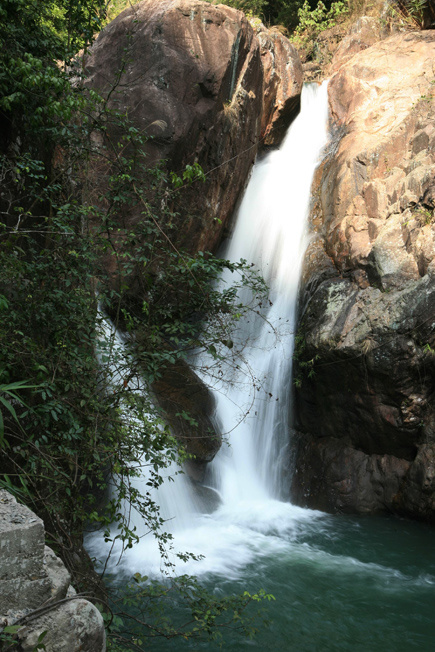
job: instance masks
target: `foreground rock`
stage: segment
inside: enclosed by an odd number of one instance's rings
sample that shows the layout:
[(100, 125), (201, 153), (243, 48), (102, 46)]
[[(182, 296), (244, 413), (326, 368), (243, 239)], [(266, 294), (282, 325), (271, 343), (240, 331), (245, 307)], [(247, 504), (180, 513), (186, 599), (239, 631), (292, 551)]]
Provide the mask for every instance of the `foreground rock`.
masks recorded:
[(20, 651), (32, 652), (42, 639), (46, 652), (104, 652), (106, 648), (104, 623), (100, 612), (87, 600), (75, 597), (75, 591), (70, 585), (70, 576), (64, 565), (44, 543), (45, 537), (43, 522), (25, 506), (21, 505), (7, 492), (2, 490), (0, 494), (0, 629), (6, 625), (20, 625), (17, 635)]
[(304, 433), (298, 448), (298, 469), (292, 490), (300, 503), (326, 508), (369, 512), (391, 510), (434, 522), (435, 518), (435, 160), (435, 32), (399, 33), (348, 58), (340, 52), (342, 62), (329, 85), (330, 105), (337, 136), (317, 174), (311, 224), (314, 235), (306, 257), (302, 296), (303, 311), (296, 354), (299, 361), (297, 399), (299, 427)]

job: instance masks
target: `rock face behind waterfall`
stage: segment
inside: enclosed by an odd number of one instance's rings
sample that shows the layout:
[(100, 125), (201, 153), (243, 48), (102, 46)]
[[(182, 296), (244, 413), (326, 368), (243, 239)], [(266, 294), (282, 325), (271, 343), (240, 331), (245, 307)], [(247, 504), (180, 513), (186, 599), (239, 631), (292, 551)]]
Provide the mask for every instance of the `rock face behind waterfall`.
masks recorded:
[(336, 132), (328, 154), (315, 178), (315, 198), (311, 217), (312, 241), (307, 251), (301, 300), (301, 322), (296, 348), (297, 411), (301, 435), (297, 452), (297, 470), (292, 487), (297, 502), (330, 510), (372, 512), (393, 511), (435, 521), (435, 105), (435, 32), (423, 31), (392, 36), (350, 57), (332, 77), (329, 88), (330, 105)]
[[(205, 184), (197, 183), (172, 196), (171, 211), (177, 216), (169, 234), (177, 248), (192, 252), (214, 250), (219, 243), (225, 226), (245, 185), (251, 165), (261, 144), (277, 145), (298, 107), (302, 83), (302, 69), (296, 51), (286, 38), (277, 32), (268, 32), (263, 25), (254, 30), (243, 13), (227, 7), (194, 0), (145, 0), (121, 13), (99, 36), (86, 59), (87, 84), (108, 98), (109, 107), (127, 112), (135, 127), (152, 137), (146, 144), (150, 165), (164, 160), (167, 169), (179, 173), (188, 164), (199, 163), (207, 174)], [(211, 404), (210, 396), (198, 377), (185, 366), (166, 370), (153, 390), (177, 436), (201, 466), (212, 458), (220, 446), (220, 438), (215, 434), (210, 420)], [(122, 246), (124, 229), (131, 231), (140, 219), (141, 205), (119, 216), (118, 254)], [(149, 283), (131, 275), (123, 280), (127, 285), (129, 297), (142, 303), (141, 291)], [(194, 428), (178, 415), (184, 411), (198, 424)], [(94, 180), (104, 191), (104, 178)], [(122, 136), (112, 128), (111, 139)], [(114, 260), (112, 256), (106, 263), (110, 269)], [(137, 275), (144, 273), (142, 269), (133, 271)]]
[[(153, 137), (147, 145), (150, 163), (165, 160), (169, 169), (178, 172), (196, 160), (207, 174), (207, 183), (195, 185), (178, 194), (173, 207), (180, 215), (175, 234), (176, 244), (192, 252), (214, 249), (243, 189), (251, 166), (266, 133), (266, 144), (277, 144), (297, 109), (302, 85), (302, 68), (296, 51), (284, 36), (261, 27), (256, 34), (243, 13), (222, 5), (217, 6), (195, 0), (144, 0), (118, 16), (99, 36), (86, 60), (88, 85), (110, 98), (109, 104), (127, 112), (136, 127)], [(128, 218), (131, 226), (138, 219), (139, 211)]]

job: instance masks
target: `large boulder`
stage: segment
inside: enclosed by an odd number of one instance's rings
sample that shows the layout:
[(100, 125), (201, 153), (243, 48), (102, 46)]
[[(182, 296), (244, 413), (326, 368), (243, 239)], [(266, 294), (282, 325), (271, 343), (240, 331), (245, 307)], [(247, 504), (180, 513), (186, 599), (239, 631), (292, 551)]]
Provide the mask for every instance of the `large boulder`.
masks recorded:
[[(306, 505), (362, 511), (397, 511), (428, 520), (435, 520), (434, 454), (435, 450), (435, 123), (435, 32), (398, 33), (347, 58), (345, 46), (337, 53), (336, 71), (329, 84), (329, 96), (335, 136), (327, 155), (316, 174), (311, 219), (312, 240), (306, 255), (301, 301), (301, 323), (296, 350), (297, 411), (300, 428), (305, 434), (298, 449), (299, 473), (294, 477), (294, 495)], [(359, 479), (363, 468), (368, 468), (361, 500)], [(325, 464), (322, 480), (319, 470)]]
[(152, 391), (158, 403), (164, 411), (164, 417), (171, 428), (173, 434), (180, 444), (191, 457), (187, 465), (188, 473), (196, 479), (202, 479), (206, 464), (212, 460), (221, 446), (222, 438), (216, 427), (216, 421), (213, 420), (215, 411), (215, 401), (212, 393), (184, 360), (178, 359), (175, 363), (159, 370), (159, 377), (152, 385)]
[(106, 648), (105, 641), (105, 632), (103, 619), (99, 611), (88, 601), (71, 595), (69, 600), (42, 614), (36, 619), (29, 622), (18, 634), (21, 652), (34, 652), (40, 640), (44, 644), (46, 652), (104, 652)]
[[(246, 15), (234, 9), (195, 0), (144, 0), (123, 12), (101, 32), (86, 58), (87, 85), (108, 98), (108, 105), (128, 114), (134, 126), (150, 137), (147, 147), (148, 162), (165, 161), (168, 169), (180, 172), (186, 164), (199, 163), (207, 175), (205, 184), (198, 183), (171, 197), (172, 210), (180, 215), (171, 235), (177, 245), (191, 252), (215, 249), (242, 190), (264, 135), (267, 134), (267, 144), (277, 144), (297, 108), (302, 85), (302, 71), (296, 51), (283, 35), (260, 29), (258, 38)], [(141, 206), (120, 219), (120, 227), (132, 227), (140, 218)], [(112, 137), (117, 137), (116, 129), (112, 129)]]

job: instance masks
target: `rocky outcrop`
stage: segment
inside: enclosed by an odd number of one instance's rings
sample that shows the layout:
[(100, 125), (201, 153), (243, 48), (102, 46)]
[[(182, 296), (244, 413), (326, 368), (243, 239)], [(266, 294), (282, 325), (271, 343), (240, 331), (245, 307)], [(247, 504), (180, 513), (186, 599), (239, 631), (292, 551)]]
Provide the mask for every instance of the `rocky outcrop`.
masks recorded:
[(102, 652), (106, 649), (104, 623), (100, 612), (88, 601), (75, 595), (75, 591), (70, 585), (70, 576), (64, 565), (45, 544), (45, 534), (43, 522), (25, 506), (19, 504), (8, 492), (0, 490), (0, 629), (7, 625), (19, 625), (16, 637), (18, 647), (13, 649), (30, 652), (42, 641), (47, 652)]
[[(377, 43), (388, 35), (388, 33), (378, 17), (368, 16), (362, 16), (353, 23), (348, 30), (344, 38), (340, 39), (337, 46), (333, 50), (333, 56), (331, 62), (326, 66), (325, 73), (326, 77), (330, 77), (356, 54), (364, 50)], [(331, 43), (327, 33), (324, 33), (323, 38), (327, 43)], [(337, 30), (337, 28), (332, 28), (332, 30)]]
[(212, 419), (215, 411), (215, 401), (211, 392), (183, 359), (179, 359), (173, 364), (160, 370), (160, 377), (152, 384), (152, 390), (156, 399), (164, 411), (164, 417), (170, 426), (173, 434), (188, 454), (192, 456), (187, 465), (188, 473), (195, 479), (202, 479), (207, 462), (212, 460), (221, 446), (222, 438)]
[[(215, 249), (242, 190), (264, 134), (267, 144), (276, 144), (297, 107), (302, 84), (302, 71), (296, 51), (281, 34), (260, 30), (258, 38), (244, 13), (222, 5), (217, 6), (195, 0), (143, 0), (118, 16), (99, 36), (86, 59), (87, 84), (109, 99), (109, 106), (127, 112), (134, 126), (150, 137), (147, 147), (149, 162), (165, 161), (168, 169), (180, 172), (186, 164), (199, 163), (207, 175), (205, 184), (197, 184), (171, 197), (173, 212), (179, 214), (177, 225), (171, 234), (177, 245), (191, 252)], [(132, 227), (140, 218), (141, 207), (120, 218), (120, 226)], [(112, 126), (112, 140), (119, 135)]]
[(299, 502), (313, 506), (370, 512), (390, 510), (433, 521), (435, 517), (435, 166), (435, 32), (399, 33), (349, 56), (348, 44), (339, 49), (329, 90), (334, 136), (330, 149), (315, 178), (315, 199), (311, 216), (312, 241), (307, 251), (301, 300), (301, 325), (297, 342), (297, 405), (300, 430), (305, 433), (298, 448), (298, 470), (292, 489)]
[(287, 38), (277, 29), (267, 29), (262, 25), (256, 28), (257, 35), (260, 43), (262, 64), (264, 72), (263, 89), (263, 104), (261, 126), (262, 147), (274, 147), (280, 144), (289, 125), (300, 109), (300, 95), (303, 75), (299, 55)]
[(310, 52), (310, 49), (301, 48), (299, 52), (303, 63), (302, 64), (304, 75), (304, 80), (308, 82), (315, 81), (320, 81), (328, 77), (327, 71), (330, 65), (333, 55), (345, 37), (348, 31), (348, 26), (344, 23), (340, 23), (326, 30), (321, 31), (315, 40), (314, 52)]

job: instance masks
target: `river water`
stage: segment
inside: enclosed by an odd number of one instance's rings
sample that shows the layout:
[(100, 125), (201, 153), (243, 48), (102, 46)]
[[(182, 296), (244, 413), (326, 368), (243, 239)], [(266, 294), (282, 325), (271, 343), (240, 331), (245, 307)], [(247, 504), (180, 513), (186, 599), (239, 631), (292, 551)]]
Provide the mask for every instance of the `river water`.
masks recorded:
[[(205, 483), (209, 488), (206, 499), (183, 474), (159, 488), (157, 499), (176, 541), (171, 557), (176, 572), (198, 575), (211, 590), (226, 594), (263, 589), (277, 599), (268, 605), (271, 627), (260, 632), (255, 641), (243, 641), (228, 634), (224, 649), (237, 650), (252, 648), (302, 651), (339, 650), (382, 651), (435, 650), (435, 549), (432, 528), (398, 519), (334, 516), (293, 506), (288, 499), (289, 456), (287, 448), (292, 424), (291, 364), (300, 268), (306, 244), (305, 228), (313, 173), (328, 139), (327, 85), (304, 87), (301, 112), (291, 127), (281, 148), (267, 155), (255, 165), (238, 214), (225, 257), (235, 261), (242, 258), (255, 263), (270, 287), (270, 303), (262, 314), (246, 319), (233, 334), (236, 347), (243, 346), (244, 363), (229, 371), (224, 383), (214, 384), (217, 402), (216, 422), (227, 439), (208, 470)], [(120, 564), (112, 570), (120, 576), (136, 573), (158, 577), (161, 571), (161, 557), (152, 536), (146, 537), (124, 556)], [(175, 556), (178, 550), (205, 556), (203, 560), (183, 563)], [(180, 642), (153, 642), (153, 649), (179, 649)], [(101, 554), (101, 544), (95, 537), (88, 540), (89, 551)], [(215, 649), (211, 643), (184, 643), (190, 649)], [(137, 487), (146, 489), (146, 478), (137, 481)], [(136, 517), (135, 525), (141, 533), (141, 521)]]

